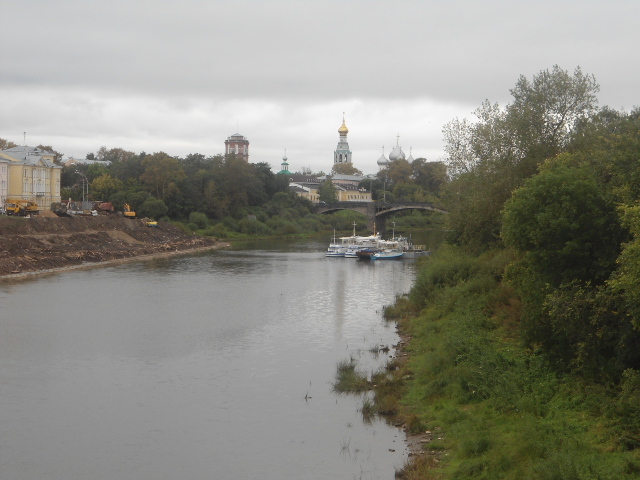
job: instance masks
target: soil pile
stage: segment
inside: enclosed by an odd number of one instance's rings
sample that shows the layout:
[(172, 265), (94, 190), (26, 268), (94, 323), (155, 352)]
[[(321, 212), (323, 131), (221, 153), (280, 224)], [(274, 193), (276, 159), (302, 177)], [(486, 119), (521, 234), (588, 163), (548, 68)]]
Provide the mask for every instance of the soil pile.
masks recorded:
[(26, 218), (10, 217), (0, 217), (0, 276), (11, 274), (33, 272), (149, 255), (221, 246), (215, 239), (188, 235), (172, 224), (159, 222), (157, 227), (148, 227), (142, 219), (128, 219), (113, 215), (114, 216), (49, 218), (43, 217)]

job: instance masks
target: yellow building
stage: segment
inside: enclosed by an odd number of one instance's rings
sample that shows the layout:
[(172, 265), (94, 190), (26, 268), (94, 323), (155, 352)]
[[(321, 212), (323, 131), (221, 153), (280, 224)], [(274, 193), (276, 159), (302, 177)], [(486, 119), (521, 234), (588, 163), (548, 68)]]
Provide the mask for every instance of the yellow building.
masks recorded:
[[(51, 153), (35, 147), (19, 146), (0, 152), (0, 204), (4, 205), (8, 199), (13, 200), (20, 200), (35, 201), (41, 210), (50, 210), (52, 202), (61, 202), (60, 187), (62, 167), (54, 163), (55, 156)], [(7, 165), (6, 188), (2, 189), (2, 165)]]

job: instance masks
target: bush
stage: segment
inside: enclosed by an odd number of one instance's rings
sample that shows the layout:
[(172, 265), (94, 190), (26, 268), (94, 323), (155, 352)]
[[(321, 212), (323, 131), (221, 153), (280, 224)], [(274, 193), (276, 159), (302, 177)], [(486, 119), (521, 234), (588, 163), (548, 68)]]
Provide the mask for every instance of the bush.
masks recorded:
[(205, 213), (199, 212), (192, 212), (189, 216), (189, 223), (193, 223), (193, 224), (197, 225), (197, 229), (205, 229), (209, 225), (209, 221)]
[(214, 237), (219, 238), (226, 238), (231, 235), (223, 223), (218, 223), (209, 227), (200, 233), (206, 236)]
[(162, 200), (150, 197), (144, 201), (139, 210), (138, 216), (143, 217), (147, 217), (152, 218), (157, 220), (167, 214), (168, 208)]

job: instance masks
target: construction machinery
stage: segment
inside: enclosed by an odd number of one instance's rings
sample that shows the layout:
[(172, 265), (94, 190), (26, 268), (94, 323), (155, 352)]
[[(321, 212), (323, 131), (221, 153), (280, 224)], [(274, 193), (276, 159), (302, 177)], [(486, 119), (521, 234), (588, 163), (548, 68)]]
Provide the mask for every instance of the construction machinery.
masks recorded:
[(125, 218), (129, 218), (133, 219), (136, 218), (136, 214), (126, 202), (124, 205), (124, 212), (123, 214)]
[(38, 205), (34, 201), (22, 200), (17, 200), (7, 199), (5, 206), (6, 212), (7, 215), (18, 216), (26, 216), (37, 215), (39, 211)]

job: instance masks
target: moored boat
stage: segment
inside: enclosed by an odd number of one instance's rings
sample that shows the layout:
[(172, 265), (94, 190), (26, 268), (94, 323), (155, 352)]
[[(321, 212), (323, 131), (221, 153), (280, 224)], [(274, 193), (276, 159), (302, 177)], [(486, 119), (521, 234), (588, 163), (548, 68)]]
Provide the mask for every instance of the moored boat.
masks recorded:
[(404, 252), (399, 249), (395, 248), (386, 249), (373, 254), (371, 257), (371, 260), (383, 260), (400, 259), (404, 256)]
[(335, 229), (334, 231), (334, 235), (332, 240), (325, 254), (326, 257), (344, 257), (346, 252), (347, 246), (341, 242), (337, 242), (335, 234)]

